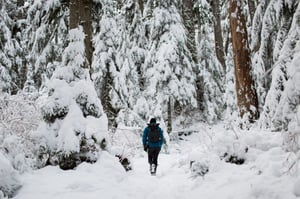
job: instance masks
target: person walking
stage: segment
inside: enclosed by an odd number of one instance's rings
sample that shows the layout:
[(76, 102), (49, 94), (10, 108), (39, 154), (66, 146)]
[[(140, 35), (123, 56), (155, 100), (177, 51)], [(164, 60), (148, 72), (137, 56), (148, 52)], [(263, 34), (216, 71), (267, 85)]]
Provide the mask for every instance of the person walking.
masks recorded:
[(150, 171), (151, 175), (155, 175), (156, 173), (158, 162), (158, 156), (164, 141), (163, 131), (162, 130), (159, 126), (159, 123), (156, 122), (156, 118), (151, 118), (150, 122), (146, 128), (145, 128), (143, 133), (142, 140), (144, 148), (145, 151), (148, 152), (148, 162), (150, 166)]

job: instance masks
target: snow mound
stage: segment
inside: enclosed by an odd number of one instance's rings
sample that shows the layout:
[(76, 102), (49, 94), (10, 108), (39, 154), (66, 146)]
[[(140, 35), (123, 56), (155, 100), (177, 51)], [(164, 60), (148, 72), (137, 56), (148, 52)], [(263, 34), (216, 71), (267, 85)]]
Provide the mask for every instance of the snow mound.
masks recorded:
[(0, 197), (1, 199), (1, 195), (12, 197), (21, 186), (20, 178), (18, 173), (12, 166), (8, 159), (1, 153), (0, 154)]

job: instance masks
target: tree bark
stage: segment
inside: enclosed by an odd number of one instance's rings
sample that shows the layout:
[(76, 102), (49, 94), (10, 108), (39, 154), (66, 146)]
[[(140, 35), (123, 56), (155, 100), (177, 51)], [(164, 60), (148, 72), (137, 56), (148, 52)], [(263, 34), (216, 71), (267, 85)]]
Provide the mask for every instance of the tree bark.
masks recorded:
[(144, 7), (144, 5), (143, 0), (137, 0), (138, 2), (141, 13), (141, 15), (143, 15)]
[(85, 41), (84, 39), (86, 57), (88, 62), (84, 67), (86, 68), (90, 68), (92, 61), (93, 48), (92, 41), (92, 9), (93, 1), (91, 0), (71, 0), (70, 3), (70, 29), (76, 28), (81, 25), (85, 34)]
[(187, 45), (187, 46), (190, 51), (192, 55), (192, 58), (195, 63), (198, 63), (196, 46), (195, 37), (195, 23), (196, 15), (194, 12), (194, 0), (184, 0), (183, 3), (183, 11), (182, 15), (184, 23), (185, 26), (188, 32)]
[(254, 0), (248, 0), (248, 7), (251, 21), (251, 25), (252, 24), (255, 12), (255, 8), (256, 10), (255, 5), (255, 4)]
[(111, 103), (112, 101), (110, 95), (113, 85), (113, 78), (111, 75), (110, 66), (108, 62), (106, 65), (106, 73), (102, 79), (102, 81), (99, 87), (101, 91), (100, 99), (105, 113), (107, 114), (108, 120), (108, 128), (114, 132), (117, 127), (116, 117), (117, 117), (119, 110), (115, 109)]
[(248, 40), (245, 17), (242, 12), (242, 0), (231, 0), (230, 3), (229, 14), (231, 29), (232, 41), (234, 61), (235, 68), (236, 88), (237, 98), (239, 110), (240, 117), (247, 116), (250, 122), (258, 118), (258, 101), (256, 92), (252, 78), (251, 71), (251, 66), (250, 51), (248, 45)]
[(215, 43), (215, 47), (216, 55), (218, 60), (221, 64), (223, 68), (224, 71), (226, 71), (225, 56), (223, 44), (223, 40), (221, 23), (220, 12), (220, 4), (219, 0), (213, 0), (210, 2), (211, 4), (212, 9), (214, 17), (213, 23), (214, 21), (214, 31)]
[(172, 108), (171, 101), (171, 97), (169, 97), (168, 104), (168, 119), (167, 132), (169, 135), (172, 131)]

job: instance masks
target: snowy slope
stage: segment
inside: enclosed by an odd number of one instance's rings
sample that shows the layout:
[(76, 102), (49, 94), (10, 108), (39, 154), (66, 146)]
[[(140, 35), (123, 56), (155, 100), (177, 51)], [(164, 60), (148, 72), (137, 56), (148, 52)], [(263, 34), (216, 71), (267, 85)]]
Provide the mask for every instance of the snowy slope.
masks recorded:
[[(288, 160), (292, 155), (281, 148), (282, 141), (280, 133), (262, 132), (239, 132), (233, 133), (220, 127), (210, 128), (205, 127), (199, 132), (185, 138), (185, 140), (171, 142), (168, 153), (162, 152), (159, 157), (157, 176), (149, 175), (146, 153), (141, 151), (132, 158), (133, 171), (125, 172), (118, 160), (107, 152), (103, 152), (97, 163), (89, 164), (84, 163), (74, 170), (63, 171), (56, 167), (49, 166), (22, 176), (23, 187), (13, 199), (77, 199), (120, 198), (124, 199), (141, 198), (156, 198), (179, 199), (184, 198), (227, 199), (250, 199), (254, 198), (265, 199), (292, 199), (300, 197), (300, 180), (295, 170), (288, 170), (290, 164)], [(243, 165), (230, 164), (218, 158), (219, 152), (225, 149), (229, 150), (231, 136), (240, 138), (233, 149), (247, 145), (249, 151), (243, 155), (246, 161)], [(209, 172), (203, 177), (199, 176), (195, 177), (190, 170), (190, 160), (205, 162), (209, 167)]]

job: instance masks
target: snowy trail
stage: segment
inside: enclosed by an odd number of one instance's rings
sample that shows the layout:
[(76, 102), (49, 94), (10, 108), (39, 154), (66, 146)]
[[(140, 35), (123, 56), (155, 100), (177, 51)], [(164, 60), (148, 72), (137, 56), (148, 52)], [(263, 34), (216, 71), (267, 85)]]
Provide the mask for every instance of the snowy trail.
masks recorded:
[(103, 154), (101, 159), (106, 160), (104, 163), (88, 164), (82, 164), (75, 170), (63, 171), (56, 167), (47, 167), (24, 175), (23, 178), (24, 183), (23, 187), (19, 192), (15, 199), (68, 199), (85, 198), (89, 199), (104, 198), (146, 198), (183, 198), (183, 195), (191, 185), (186, 184), (188, 176), (185, 169), (178, 167), (177, 162), (180, 154), (167, 154), (161, 153), (159, 159), (159, 164), (157, 176), (151, 176), (148, 170), (148, 165), (146, 156), (138, 158), (133, 161), (134, 170), (126, 173), (123, 170), (118, 163), (107, 154)]
[(169, 148), (170, 153), (168, 154), (161, 152), (159, 156), (159, 163), (157, 176), (150, 176), (146, 153), (141, 153), (132, 159), (133, 171), (126, 172), (116, 158), (106, 152), (102, 152), (99, 161), (94, 164), (83, 163), (74, 170), (63, 171), (57, 167), (49, 166), (23, 175), (23, 187), (13, 199), (113, 199), (157, 199), (161, 198), (166, 199), (197, 199), (201, 198), (206, 199), (294, 199), (298, 198), (293, 192), (294, 184), (300, 188), (300, 178), (298, 183), (297, 179), (290, 176), (282, 174), (283, 165), (287, 155), (281, 148), (275, 145), (267, 150), (250, 149), (248, 155), (248, 162), (242, 165), (238, 165), (226, 163), (218, 158), (214, 158), (209, 152), (208, 157), (211, 163), (209, 168), (209, 172), (203, 177), (192, 178), (189, 168), (188, 155), (197, 147), (204, 148), (204, 144), (202, 144), (194, 138), (195, 143), (187, 142), (183, 145), (174, 145)]

